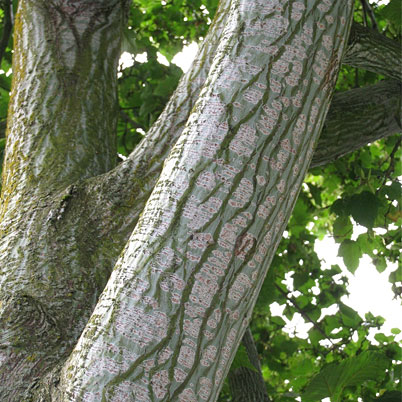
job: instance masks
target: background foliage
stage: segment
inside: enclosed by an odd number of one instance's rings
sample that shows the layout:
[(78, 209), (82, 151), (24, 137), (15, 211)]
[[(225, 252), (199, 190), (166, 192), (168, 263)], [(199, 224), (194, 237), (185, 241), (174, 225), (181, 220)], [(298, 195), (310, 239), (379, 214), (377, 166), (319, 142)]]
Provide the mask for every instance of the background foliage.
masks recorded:
[[(394, 329), (392, 334), (385, 334), (380, 330), (385, 320), (369, 313), (364, 317), (342, 302), (342, 297), (348, 294), (348, 281), (339, 266), (334, 265), (329, 269), (324, 268), (314, 249), (315, 241), (329, 234), (333, 236), (339, 247), (339, 254), (350, 272), (355, 273), (362, 255), (368, 255), (379, 272), (383, 272), (389, 264), (398, 262), (401, 238), (401, 185), (398, 178), (402, 176), (400, 137), (396, 135), (377, 142), (324, 167), (312, 169), (307, 176), (287, 230), (262, 289), (253, 317), (251, 327), (261, 359), (263, 373), (270, 398), (276, 402), (293, 401), (301, 395), (303, 401), (317, 401), (328, 396), (334, 401), (401, 401), (402, 354), (401, 343), (394, 340), (401, 330)], [(181, 69), (174, 64), (167, 66), (158, 62), (158, 52), (169, 61), (188, 43), (202, 41), (216, 9), (217, 0), (133, 0), (128, 23), (125, 29), (122, 50), (131, 54), (134, 60), (140, 54), (145, 62), (134, 61), (133, 66), (119, 70), (119, 96), (120, 112), (117, 133), (119, 155), (128, 155), (156, 119), (174, 90), (182, 73)], [(10, 26), (18, 1), (3, 0), (0, 4), (0, 158), (4, 152), (7, 111), (12, 75), (11, 69), (12, 41)], [(393, 0), (385, 6), (370, 5), (366, 2), (356, 1), (355, 20), (396, 40), (401, 40), (401, 0)], [(369, 85), (385, 78), (370, 72), (343, 66), (337, 85), (338, 92)], [(285, 305), (284, 316), (290, 320), (298, 312), (311, 327), (307, 340), (284, 331), (286, 323), (282, 317), (271, 314), (270, 304)], [(402, 268), (400, 264), (389, 277), (396, 298), (400, 300), (402, 293)], [(240, 349), (232, 367), (250, 366), (244, 349)], [(220, 397), (220, 401), (232, 400), (227, 383)], [(367, 229), (364, 233), (353, 236), (357, 224)], [(379, 329), (373, 341), (368, 336), (372, 328)]]

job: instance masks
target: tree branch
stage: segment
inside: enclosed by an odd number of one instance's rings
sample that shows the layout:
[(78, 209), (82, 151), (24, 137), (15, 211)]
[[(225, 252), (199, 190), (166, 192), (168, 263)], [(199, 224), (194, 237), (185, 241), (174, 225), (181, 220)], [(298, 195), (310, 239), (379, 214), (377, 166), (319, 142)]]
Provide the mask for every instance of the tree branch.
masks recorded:
[[(401, 131), (401, 122), (399, 116), (401, 101), (399, 94), (401, 85), (395, 81), (384, 81), (369, 87), (354, 89), (334, 96), (322, 133), (314, 153), (311, 167), (326, 164), (369, 143)], [(133, 229), (147, 199), (153, 188), (163, 164), (169, 143), (165, 143), (163, 136), (161, 141), (165, 148), (152, 156), (148, 156), (149, 148), (142, 143), (142, 147), (135, 156), (133, 155), (113, 171), (103, 176), (89, 180), (85, 190), (88, 209), (87, 216), (93, 216), (94, 221), (102, 224), (101, 232), (103, 241), (110, 244), (106, 247), (104, 243), (99, 245), (111, 256), (111, 249), (120, 243), (115, 255), (117, 257), (123, 245)]]
[(242, 339), (242, 344), (246, 349), (250, 361), (255, 368), (255, 370), (245, 367), (240, 367), (230, 371), (228, 376), (231, 395), (232, 395), (232, 402), (270, 402), (267, 392), (266, 386), (262, 375), (260, 362), (257, 349), (250, 328), (248, 327)]
[(362, 5), (363, 9), (363, 16), (365, 23), (366, 27), (367, 25), (367, 14), (369, 15), (371, 22), (373, 31), (374, 30), (378, 30), (378, 27), (376, 19), (372, 8), (370, 4), (367, 0), (361, 0)]
[(398, 41), (390, 39), (376, 31), (356, 23), (353, 23), (352, 30), (349, 39), (349, 45), (343, 63), (350, 66), (380, 74), (397, 80), (402, 81), (401, 56), (401, 45)]
[[(216, 53), (206, 89), (202, 92), (183, 133), (170, 154), (159, 179), (135, 229), (79, 341), (62, 371), (60, 386), (66, 396), (73, 399), (87, 394), (126, 398), (127, 386), (138, 395), (144, 383), (151, 383), (175, 367), (185, 367), (180, 381), (167, 381), (162, 390), (149, 387), (140, 393), (152, 397), (175, 399), (204, 399), (216, 400), (221, 385), (245, 329), (243, 318), (249, 317), (261, 284), (296, 200), (295, 195), (301, 185), (313, 153), (312, 146), (321, 131), (321, 119), (326, 115), (347, 34), (351, 23), (353, 1), (335, 4), (327, 14), (344, 23), (325, 26), (333, 41), (331, 51), (323, 40), (310, 34), (313, 41), (306, 45), (306, 49), (313, 49), (311, 58), (305, 53), (298, 57), (306, 60), (300, 73), (306, 83), (300, 90), (304, 97), (299, 103), (294, 96), (292, 102), (284, 106), (283, 113), (289, 113), (289, 124), (274, 120), (276, 138), (289, 153), (288, 164), (267, 170), (277, 154), (277, 146), (271, 144), (270, 129), (266, 124), (261, 109), (283, 96), (293, 96), (294, 88), (284, 83), (282, 92), (274, 87), (266, 93), (254, 89), (250, 92), (252, 82), (261, 89), (270, 85), (268, 74), (274, 61), (269, 53), (255, 46), (266, 34), (260, 29), (251, 32), (239, 28), (255, 22), (256, 18), (276, 18), (262, 3), (255, 3), (252, 8), (231, 6), (228, 27)], [(234, 143), (235, 133), (254, 136), (253, 128), (258, 118), (264, 135), (256, 135), (256, 144), (248, 146), (252, 154), (225, 146)], [(220, 253), (248, 253), (246, 262), (239, 263), (234, 257), (227, 264), (218, 259), (216, 267), (210, 259), (210, 269), (205, 263), (215, 250)], [(278, 207), (257, 218), (257, 207), (269, 194), (279, 198)], [(220, 369), (204, 360), (205, 366), (198, 370), (198, 358), (205, 356), (206, 344), (215, 346), (214, 359)], [(202, 228), (205, 235), (211, 235), (212, 245), (200, 246), (189, 240)], [(300, 14), (308, 27), (316, 17), (310, 13), (321, 0), (314, 0)], [(333, 65), (325, 76), (317, 71), (317, 66), (332, 53)], [(275, 32), (278, 37), (274, 44), (284, 48), (298, 40)], [(258, 190), (242, 189), (254, 173), (261, 175)], [(281, 9), (289, 22), (288, 32), (302, 32), (302, 25)], [(119, 368), (121, 357), (127, 349), (134, 355), (128, 368)], [(167, 349), (174, 351), (180, 349), (168, 362), (153, 359)], [(244, 222), (236, 223), (231, 211), (226, 216), (226, 203), (239, 210), (234, 216), (245, 214)], [(231, 165), (237, 177), (222, 184), (219, 179)], [(148, 374), (144, 368), (146, 358), (155, 363)], [(108, 350), (112, 343), (119, 358), (111, 359)], [(243, 63), (242, 52), (251, 47), (256, 49), (247, 53), (247, 63)], [(254, 244), (273, 245), (248, 252)], [(236, 244), (227, 238), (228, 229), (237, 238)], [(243, 247), (245, 231), (253, 240)], [(311, 113), (309, 126), (300, 123)], [(271, 185), (264, 186), (268, 171)], [(192, 347), (182, 346), (190, 337)], [(195, 320), (182, 320), (187, 316), (200, 317)], [(164, 278), (169, 278), (173, 286), (165, 285)], [(186, 312), (187, 305), (198, 313)], [(259, 264), (250, 267), (254, 257)], [(215, 209), (215, 201), (224, 203)], [(315, 99), (314, 105), (304, 99)], [(209, 385), (200, 390), (203, 381)], [(232, 113), (233, 106), (241, 109)], [(195, 327), (196, 322), (200, 323), (201, 329)], [(199, 371), (205, 377), (198, 379)]]
[(317, 331), (321, 333), (322, 336), (330, 342), (333, 347), (336, 347), (331, 338), (329, 338), (325, 332), (318, 323), (309, 316), (298, 304), (292, 297), (289, 297), (288, 293), (285, 292), (281, 287), (276, 284), (275, 285), (275, 286), (288, 302), (292, 304), (295, 308), (302, 316), (305, 320), (311, 323)]
[(335, 94), (322, 132), (314, 153), (311, 167), (327, 164), (346, 154), (354, 151), (374, 141), (402, 131), (402, 125), (400, 113), (401, 107), (401, 83), (394, 80), (387, 80), (365, 88), (358, 88), (344, 92)]
[[(200, 54), (198, 63), (183, 80), (163, 118), (162, 126), (172, 133), (169, 139), (166, 130), (149, 135), (143, 146), (148, 149), (144, 152), (138, 147), (139, 158), (123, 164), (101, 180), (76, 181), (69, 185), (69, 179), (63, 183), (69, 186), (52, 195), (50, 186), (43, 185), (48, 192), (45, 197), (38, 199), (31, 192), (29, 203), (19, 202), (20, 207), (24, 208), (24, 214), (19, 209), (14, 216), (4, 197), (2, 208), (11, 218), (5, 219), (0, 210), (0, 234), (5, 234), (0, 240), (0, 345), (7, 343), (7, 348), (0, 347), (0, 399), (30, 400), (31, 393), (43, 392), (46, 387), (36, 383), (38, 378), (42, 378), (43, 384), (52, 382), (57, 376), (51, 369), (68, 355), (87, 322), (100, 293), (103, 289), (119, 254), (133, 226), (132, 213), (140, 214), (150, 190), (142, 179), (143, 173), (151, 179), (149, 185), (153, 186), (159, 173), (156, 167), (168, 153), (174, 141), (172, 137), (184, 124), (193, 105), (207, 73), (224, 25), (225, 14), (222, 7), (215, 18), (216, 31), (212, 29), (209, 38)], [(14, 350), (18, 345), (10, 344), (10, 337), (24, 343), (16, 356)], [(98, 190), (112, 192), (105, 198), (99, 193), (90, 193)], [(56, 156), (67, 158), (65, 149), (61, 148)], [(110, 80), (102, 79), (100, 85), (110, 85)], [(73, 137), (82, 135), (81, 130), (73, 131)], [(155, 149), (164, 156), (152, 157)], [(105, 119), (102, 113), (95, 113), (95, 118)], [(14, 177), (9, 169), (10, 179), (19, 180), (18, 174)], [(71, 129), (77, 121), (71, 121), (66, 129)], [(41, 141), (35, 149), (45, 146), (46, 142)], [(49, 124), (57, 124), (56, 119), (49, 118)], [(11, 183), (6, 189), (13, 196)], [(112, 34), (106, 28), (104, 38)], [(29, 325), (23, 326), (22, 319), (29, 321)], [(104, 67), (104, 60), (98, 55), (98, 59)], [(14, 383), (12, 390), (5, 383)], [(121, 184), (126, 181), (128, 192)], [(110, 231), (120, 227), (114, 235)], [(5, 250), (19, 250), (17, 254)], [(82, 150), (76, 143), (75, 151)], [(52, 179), (48, 166), (46, 173)], [(82, 101), (87, 102), (87, 98), (83, 96)], [(109, 187), (114, 180), (115, 186)]]
[[(110, 230), (116, 235), (116, 231), (125, 230), (123, 238), (127, 237), (135, 225), (127, 226), (128, 214), (132, 217), (138, 216), (158, 177), (166, 157), (182, 130), (205, 79), (221, 33), (225, 23), (225, 16), (218, 10), (214, 22), (209, 31), (209, 35), (202, 45), (192, 67), (182, 79), (177, 89), (160, 117), (143, 140), (132, 153), (129, 158), (108, 174), (90, 181), (88, 193), (96, 195), (101, 186), (108, 199), (100, 199), (96, 196), (97, 202), (91, 206), (91, 210), (98, 210), (104, 206), (112, 208), (106, 212), (107, 216), (113, 215), (115, 224)], [(358, 89), (335, 95), (310, 167), (326, 164), (368, 143), (395, 133), (401, 131), (401, 122), (399, 116), (400, 98), (399, 94), (400, 88), (397, 82), (391, 81), (362, 89)], [(345, 59), (352, 65), (392, 76), (400, 77), (400, 68), (397, 62), (398, 44), (393, 41), (358, 24), (354, 24)], [(377, 53), (388, 52), (389, 56), (380, 56), (381, 62), (376, 61)]]

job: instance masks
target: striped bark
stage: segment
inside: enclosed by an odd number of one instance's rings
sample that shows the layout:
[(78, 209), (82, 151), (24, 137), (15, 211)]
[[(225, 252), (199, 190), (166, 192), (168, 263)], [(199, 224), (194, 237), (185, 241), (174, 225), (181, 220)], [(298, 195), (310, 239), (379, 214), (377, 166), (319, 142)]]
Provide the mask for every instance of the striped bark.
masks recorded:
[(70, 350), (88, 317), (99, 287), (105, 281), (87, 273), (92, 269), (90, 240), (84, 250), (79, 250), (75, 241), (76, 233), (85, 234), (86, 229), (79, 226), (64, 229), (64, 222), (72, 189), (64, 190), (74, 182), (106, 172), (115, 166), (116, 89), (117, 85), (116, 71), (120, 50), (120, 37), (127, 5), (120, 1), (83, 1), (79, 3), (69, 1), (21, 0), (15, 24), (15, 40), (12, 90), (9, 113), (0, 214), (0, 401), (26, 401), (25, 392)]
[(183, 132), (166, 161), (160, 177), (135, 229), (118, 262), (90, 320), (62, 373), (60, 385), (60, 400), (82, 401), (113, 400), (166, 400), (179, 401), (216, 400), (234, 354), (246, 328), (260, 287), (295, 202), (328, 108), (351, 21), (353, 2), (277, 2), (273, 5), (257, 1), (233, 1), (222, 37), (205, 86)]
[[(205, 80), (227, 19), (228, 1), (223, 1), (193, 68), (183, 79), (167, 108), (142, 144), (125, 163), (107, 174), (81, 182), (86, 179), (107, 171), (114, 165), (115, 73), (120, 33), (126, 5), (123, 1), (79, 2), (72, 6), (70, 2), (21, 1), (16, 27), (13, 92), (11, 105), (4, 182), (1, 208), (0, 249), (0, 400), (23, 400), (29, 389), (38, 387), (37, 380), (67, 356), (88, 319), (99, 294), (156, 181), (165, 159), (182, 130)], [(395, 123), (386, 115), (381, 117), (384, 123), (381, 135), (394, 129)], [(57, 374), (44, 381), (50, 390)], [(35, 400), (51, 396), (45, 389)], [(328, 152), (320, 161), (332, 158)]]

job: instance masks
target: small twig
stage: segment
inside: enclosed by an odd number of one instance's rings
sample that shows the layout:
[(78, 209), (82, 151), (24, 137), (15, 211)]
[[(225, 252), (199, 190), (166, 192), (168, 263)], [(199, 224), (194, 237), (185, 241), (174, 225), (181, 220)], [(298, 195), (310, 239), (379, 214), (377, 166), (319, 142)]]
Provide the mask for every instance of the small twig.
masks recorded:
[(281, 287), (276, 284), (275, 283), (276, 288), (282, 293), (289, 302), (293, 304), (293, 305), (300, 314), (308, 321), (313, 324), (314, 328), (316, 328), (323, 336), (325, 338), (330, 342), (333, 348), (339, 348), (333, 342), (327, 335), (323, 329), (318, 325), (319, 324), (312, 319), (311, 319), (309, 315), (298, 305), (296, 301), (289, 297), (287, 293), (280, 288)]
[(391, 158), (393, 157), (400, 145), (402, 140), (402, 138), (400, 137), (394, 146), (394, 147), (391, 152), (381, 163), (379, 167), (379, 169)]
[(359, 71), (356, 67), (355, 70), (355, 88), (359, 88), (359, 76), (358, 71)]
[(127, 127), (128, 123), (126, 121), (125, 125), (125, 129), (122, 136), (122, 140), (123, 146), (127, 154), (130, 152), (130, 151), (127, 146), (127, 137), (128, 131)]
[(365, 0), (361, 0), (362, 7), (363, 13), (363, 22), (365, 27), (367, 27), (368, 26), (367, 21), (367, 5)]
[(372, 30), (373, 29), (378, 31), (378, 26), (377, 21), (375, 16), (374, 11), (372, 7), (368, 1), (367, 3), (366, 3), (370, 18), (372, 26)]
[(371, 25), (372, 29), (377, 30), (378, 30), (378, 26), (374, 12), (371, 6), (367, 0), (361, 0), (363, 11), (363, 18), (364, 24), (367, 28), (368, 24), (367, 19), (367, 15), (369, 16), (371, 23)]
[(381, 168), (386, 161), (390, 160), (390, 164), (388, 168), (384, 173), (384, 177), (383, 182), (379, 188), (377, 189), (376, 194), (380, 191), (380, 190), (385, 184), (389, 177), (389, 176), (393, 171), (395, 167), (395, 159), (394, 157), (402, 142), (402, 138), (400, 136), (398, 140), (399, 141), (397, 141), (388, 157), (381, 163), (380, 168)]

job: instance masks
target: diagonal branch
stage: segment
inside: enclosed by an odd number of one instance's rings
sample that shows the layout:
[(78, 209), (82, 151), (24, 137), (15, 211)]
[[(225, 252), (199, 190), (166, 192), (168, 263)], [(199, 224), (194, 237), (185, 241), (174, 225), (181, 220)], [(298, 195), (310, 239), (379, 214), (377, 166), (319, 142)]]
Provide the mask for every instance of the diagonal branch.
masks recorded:
[(397, 41), (389, 38), (372, 29), (368, 28), (354, 22), (349, 39), (349, 44), (347, 52), (344, 58), (343, 63), (357, 68), (366, 70), (392, 78), (397, 80), (402, 81), (402, 74), (401, 63), (402, 57), (401, 44)]
[(366, 27), (367, 25), (367, 13), (369, 16), (371, 21), (372, 29), (377, 30), (378, 28), (377, 22), (372, 8), (370, 4), (367, 0), (361, 0), (362, 5), (363, 9), (363, 16), (365, 23)]
[[(335, 83), (332, 66), (326, 75), (317, 73), (315, 61), (330, 55), (325, 39), (321, 42), (321, 32), (305, 49), (313, 48), (315, 56), (304, 63), (300, 74), (305, 80), (304, 99), (316, 99), (317, 108), (307, 101), (296, 102), (296, 98), (284, 108), (290, 123), (284, 124), (280, 119), (273, 123), (276, 137), (287, 150), (290, 142), (294, 154), (282, 168), (268, 170), (269, 164), (278, 153), (272, 142), (268, 127), (260, 116), (262, 105), (269, 105), (281, 96), (290, 96), (293, 92), (292, 85), (283, 85), (283, 91), (249, 91), (253, 81), (258, 88), (266, 88), (273, 61), (269, 53), (254, 45), (264, 38), (264, 31), (257, 29), (254, 37), (243, 28), (261, 16), (268, 21), (275, 16), (260, 2), (251, 7), (238, 7), (238, 3), (232, 3), (227, 29), (217, 52), (206, 86), (188, 120), (186, 129), (171, 152), (159, 179), (124, 252), (115, 269), (80, 340), (62, 371), (60, 386), (66, 396), (73, 399), (89, 393), (102, 395), (104, 399), (117, 395), (125, 398), (126, 392), (122, 386), (134, 389), (138, 397), (143, 383), (156, 381), (162, 368), (166, 374), (178, 364), (186, 367), (179, 382), (168, 382), (161, 392), (150, 387), (140, 394), (163, 399), (167, 393), (170, 400), (196, 400), (196, 394), (203, 399), (214, 401), (245, 329), (244, 317), (249, 317), (265, 273), (289, 216), (313, 153), (312, 146), (321, 131), (320, 116), (326, 116)], [(251, 157), (227, 146), (241, 130), (252, 130), (259, 117), (264, 135), (257, 137), (255, 146), (250, 145)], [(327, 32), (333, 38), (332, 57), (334, 69), (338, 68), (349, 24), (326, 25)], [(133, 355), (129, 368), (104, 371), (103, 367), (118, 362), (104, 352), (111, 342), (120, 356), (128, 348)], [(351, 22), (353, 0), (343, 4), (335, 3), (330, 15), (342, 22)], [(295, 34), (296, 39), (278, 33), (277, 47), (295, 44), (302, 25), (286, 15), (289, 25), (288, 31)], [(280, 205), (265, 216), (256, 217), (258, 205), (269, 194), (278, 196)], [(182, 281), (170, 304), (169, 288), (163, 294), (156, 285), (173, 273), (175, 278)], [(213, 359), (219, 366), (207, 364), (197, 371), (197, 363), (207, 345), (218, 346)], [(162, 350), (178, 351), (167, 363), (159, 359), (148, 373), (144, 373), (144, 365)], [(224, 255), (234, 255), (228, 263), (219, 262), (219, 274), (210, 259), (210, 268), (205, 264), (207, 256), (229, 249)], [(249, 193), (242, 186), (256, 173), (262, 180), (268, 171), (271, 186), (259, 181), (260, 188)], [(200, 251), (191, 237), (201, 229), (210, 236), (213, 244)], [(313, 0), (300, 15), (307, 27), (315, 17), (311, 12), (321, 0)], [(218, 180), (227, 171), (229, 163), (236, 172), (236, 178), (221, 185)], [(244, 222), (234, 223), (238, 212), (225, 214), (227, 203), (245, 214)], [(187, 315), (197, 319), (202, 329), (193, 329), (193, 321), (182, 320)], [(309, 128), (300, 125), (315, 107)], [(253, 47), (244, 64), (241, 51)], [(192, 336), (191, 347), (183, 346), (188, 332)], [(148, 333), (147, 319), (158, 321), (150, 326), (152, 333)], [(185, 310), (187, 305), (199, 310), (194, 314)], [(205, 379), (209, 387), (198, 392)], [(267, 245), (258, 247), (258, 251), (250, 251), (254, 244)], [(233, 251), (239, 258), (246, 261), (237, 264)], [(300, 60), (307, 58), (308, 52), (299, 56)], [(254, 275), (245, 286), (247, 275)], [(232, 107), (241, 107), (240, 111), (232, 112)], [(232, 232), (232, 237), (227, 239), (226, 231)], [(136, 333), (131, 334), (133, 321)], [(164, 328), (157, 332), (153, 328)]]
[[(320, 138), (314, 153), (311, 167), (326, 164), (369, 143), (401, 131), (401, 121), (399, 115), (401, 100), (399, 95), (401, 86), (397, 81), (384, 81), (369, 87), (355, 89), (335, 95)], [(161, 141), (164, 146), (163, 150), (148, 156), (149, 148), (144, 147), (138, 150), (135, 158), (131, 157), (113, 171), (103, 176), (90, 180), (85, 190), (88, 209), (88, 216), (93, 216), (94, 222), (102, 222), (102, 243), (98, 246), (108, 250), (109, 256), (111, 249), (119, 244), (115, 259), (119, 253), (122, 246), (134, 227), (140, 213), (153, 188), (163, 164), (169, 144), (164, 143), (164, 136)]]
[(389, 80), (364, 88), (358, 88), (341, 93), (335, 94), (320, 138), (316, 147), (312, 162), (311, 167), (327, 164), (344, 155), (354, 151), (374, 141), (402, 131), (402, 125), (400, 112), (401, 108), (401, 85), (398, 81)]

